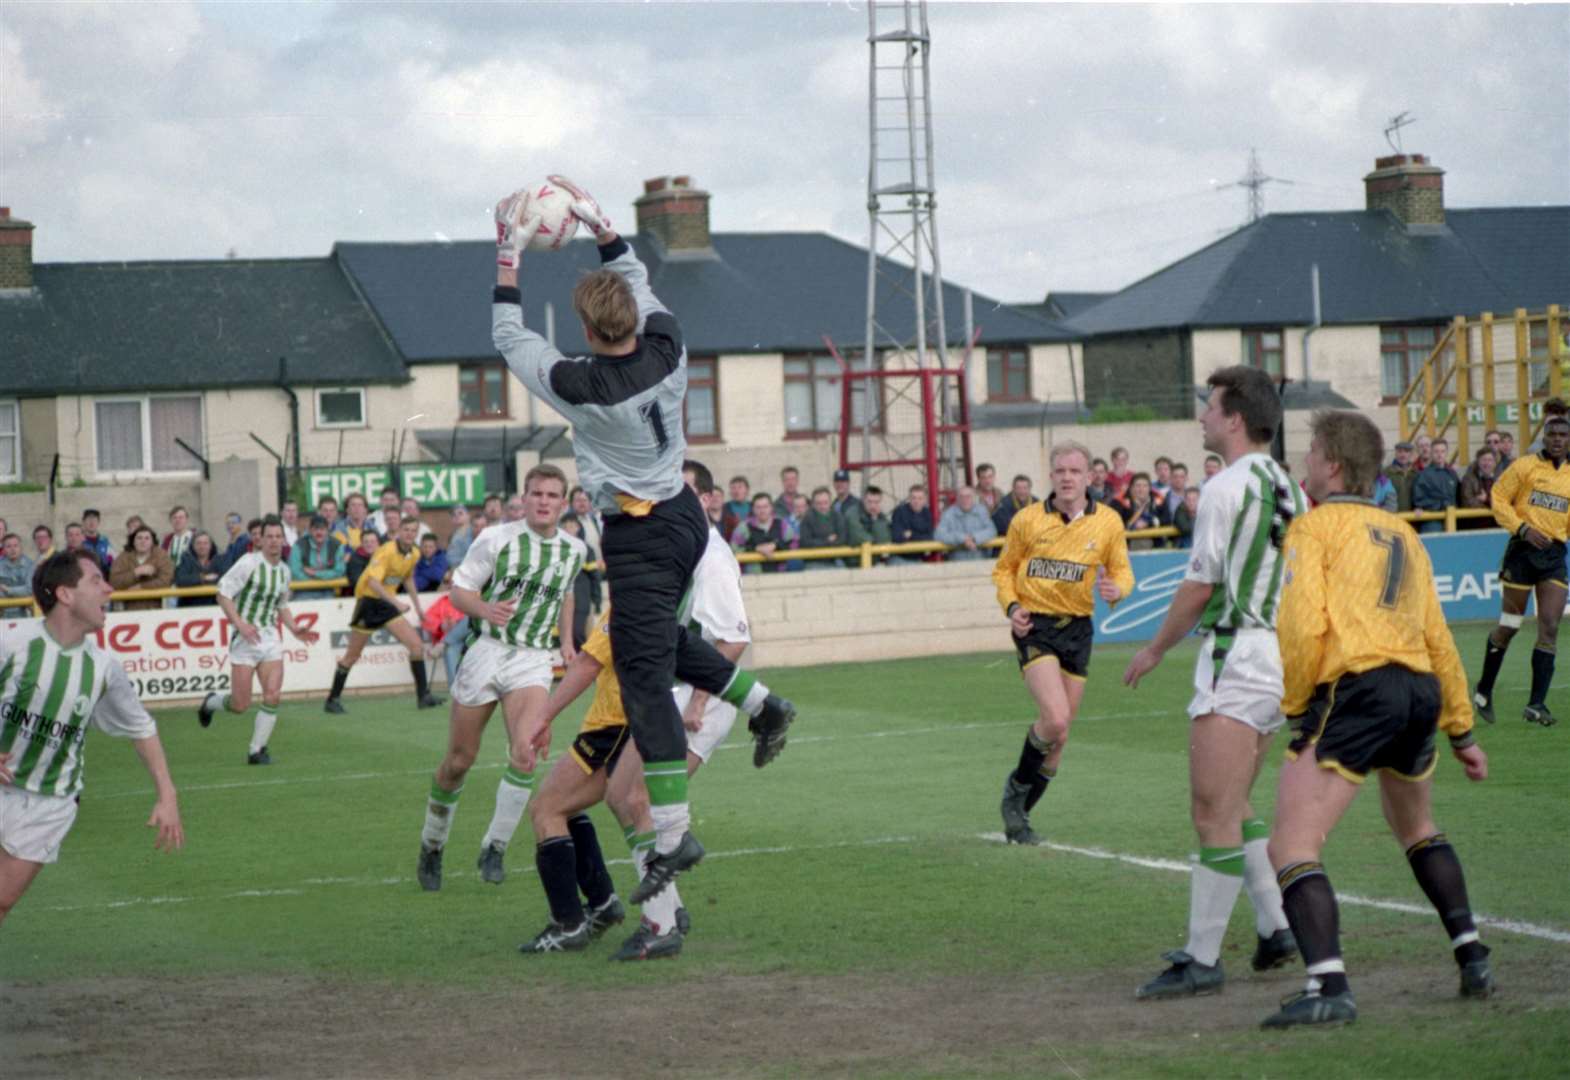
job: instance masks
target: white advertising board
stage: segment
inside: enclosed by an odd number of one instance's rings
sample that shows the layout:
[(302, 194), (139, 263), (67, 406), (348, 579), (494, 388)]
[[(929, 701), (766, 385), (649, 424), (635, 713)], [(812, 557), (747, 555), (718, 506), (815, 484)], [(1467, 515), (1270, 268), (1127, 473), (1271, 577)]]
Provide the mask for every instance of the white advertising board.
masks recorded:
[[(217, 606), (110, 612), (95, 640), (121, 663), (144, 703), (197, 701), (210, 690), (228, 690), (232, 678), (227, 644), (233, 629)], [(331, 686), (337, 659), (346, 650), (353, 599), (294, 600), (289, 607), (301, 629), (314, 629), (322, 636), (309, 647), (284, 632), (285, 694), (327, 691)], [(350, 676), (349, 689), (412, 686), (408, 652), (383, 628), (371, 638)], [(25, 624), (21, 619), (0, 620), (0, 643)], [(429, 665), (433, 672), (442, 666), (439, 658)]]

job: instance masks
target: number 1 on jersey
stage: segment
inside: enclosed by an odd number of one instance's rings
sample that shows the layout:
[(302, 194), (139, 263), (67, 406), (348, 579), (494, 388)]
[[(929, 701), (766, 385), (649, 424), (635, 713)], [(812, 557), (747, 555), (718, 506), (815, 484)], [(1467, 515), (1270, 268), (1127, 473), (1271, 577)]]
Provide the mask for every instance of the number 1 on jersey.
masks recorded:
[(667, 450), (669, 441), (666, 433), (662, 414), (656, 401), (652, 400), (639, 407), (639, 413), (645, 423), (649, 425), (658, 447), (661, 452)]
[(1387, 549), (1387, 561), (1384, 584), (1379, 602), (1380, 608), (1395, 609), (1400, 595), (1406, 567), (1406, 551), (1401, 537), (1395, 531), (1369, 526), (1369, 532), (1374, 545)]

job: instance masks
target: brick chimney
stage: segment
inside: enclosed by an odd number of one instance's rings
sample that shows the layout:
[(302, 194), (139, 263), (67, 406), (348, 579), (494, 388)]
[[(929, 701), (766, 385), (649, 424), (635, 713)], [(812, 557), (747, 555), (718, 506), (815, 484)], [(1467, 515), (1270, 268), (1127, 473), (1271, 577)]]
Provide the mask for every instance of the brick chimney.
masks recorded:
[(32, 256), (33, 224), (19, 219), (12, 218), (10, 207), (0, 207), (0, 290), (15, 289), (31, 289), (33, 285), (33, 261)]
[(709, 223), (709, 193), (693, 187), (689, 176), (665, 176), (644, 181), (644, 194), (634, 202), (638, 234), (654, 237), (667, 253), (710, 252), (712, 248)]
[(1443, 170), (1429, 163), (1425, 155), (1399, 155), (1377, 158), (1375, 170), (1364, 177), (1367, 210), (1389, 209), (1406, 225), (1440, 225), (1444, 224)]

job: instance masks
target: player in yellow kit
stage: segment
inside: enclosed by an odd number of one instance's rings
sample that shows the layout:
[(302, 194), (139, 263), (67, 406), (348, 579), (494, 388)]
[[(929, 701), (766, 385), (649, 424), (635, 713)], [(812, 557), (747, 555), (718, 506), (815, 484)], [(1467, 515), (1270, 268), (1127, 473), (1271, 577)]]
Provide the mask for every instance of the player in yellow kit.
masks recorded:
[(1053, 492), (1046, 502), (1032, 504), (1015, 515), (993, 574), (999, 602), (1008, 617), (1023, 676), (1039, 710), (1027, 736), (1017, 768), (1007, 776), (1001, 808), (1007, 842), (1039, 844), (1027, 816), (1055, 778), (1068, 733), (1083, 696), (1092, 642), (1092, 616), (1096, 596), (1113, 605), (1133, 590), (1134, 578), (1128, 556), (1123, 519), (1116, 511), (1087, 497), (1091, 457), (1087, 448), (1075, 442), (1057, 443), (1050, 456)]
[(1497, 479), (1490, 495), (1496, 523), (1513, 534), (1507, 545), (1500, 574), (1503, 591), (1501, 615), (1487, 642), (1482, 673), (1474, 692), (1473, 703), (1479, 715), (1491, 724), (1494, 720), (1493, 690), (1508, 644), (1522, 624), (1527, 604), (1535, 591), (1537, 606), (1537, 641), (1531, 657), (1531, 689), (1523, 718), (1546, 727), (1556, 723), (1545, 699), (1553, 681), (1558, 627), (1566, 605), (1567, 587), (1566, 541), (1570, 526), (1570, 422), (1563, 402), (1555, 399), (1546, 404), (1541, 451), (1520, 457)]
[[(417, 518), (402, 519), (396, 507), (384, 511), (390, 532), (389, 536), (375, 552), (355, 586), (356, 603), (350, 619), (350, 633), (348, 646), (335, 671), (333, 686), (324, 706), (326, 712), (340, 714), (346, 712), (340, 698), (350, 671), (373, 634), (379, 629), (386, 629), (409, 652), (418, 708), (438, 707), (445, 700), (432, 694), (429, 689), (422, 644), (415, 626), (424, 617), (414, 580), (414, 571), (420, 555), (417, 540), (420, 524)], [(412, 604), (416, 622), (412, 624), (402, 617)], [(396, 594), (400, 587), (409, 595), (408, 603), (399, 599)]]
[(1357, 1014), (1340, 953), (1337, 902), (1320, 857), (1327, 836), (1346, 812), (1369, 773), (1377, 770), (1386, 820), (1406, 853), (1412, 872), (1439, 914), (1460, 967), (1462, 996), (1487, 997), (1494, 988), (1487, 948), (1479, 942), (1459, 859), (1431, 815), (1431, 785), (1437, 761), (1435, 734), (1442, 728), (1470, 780), (1485, 779), (1488, 759), (1473, 738), (1465, 674), (1441, 609), (1427, 552), (1411, 526), (1377, 507), (1370, 498), (1384, 452), (1375, 424), (1357, 413), (1325, 411), (1312, 417), (1306, 488), (1319, 507), (1294, 521), (1285, 536), (1285, 572), (1278, 626), (1285, 687), (1282, 705), (1294, 733), (1279, 780), (1277, 815), (1268, 845), (1288, 918), (1308, 973), (1308, 987), (1263, 1022), (1268, 1027), (1351, 1022)]

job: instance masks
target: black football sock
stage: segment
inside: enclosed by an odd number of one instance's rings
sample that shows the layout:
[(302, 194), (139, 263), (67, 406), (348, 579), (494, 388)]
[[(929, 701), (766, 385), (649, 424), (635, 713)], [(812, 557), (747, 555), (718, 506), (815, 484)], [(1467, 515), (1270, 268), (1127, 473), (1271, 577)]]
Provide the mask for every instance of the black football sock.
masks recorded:
[(1476, 686), (1476, 692), (1491, 700), (1496, 680), (1499, 674), (1508, 645), (1497, 644), (1490, 635), (1485, 644), (1485, 655), (1481, 674)]
[(340, 697), (349, 675), (349, 669), (340, 664), (335, 666), (335, 670), (332, 687), (329, 698), (334, 699)]
[(575, 864), (577, 884), (591, 908), (599, 908), (614, 894), (614, 885), (605, 865), (595, 829), (587, 814), (578, 814), (567, 822), (575, 851)]
[(1040, 738), (1031, 728), (1028, 732), (1014, 776), (1017, 783), (1028, 786), (1035, 784), (1046, 755), (1050, 749), (1050, 744)]
[(417, 698), (424, 699), (429, 693), (428, 681), (425, 662), (421, 660), (412, 660), (410, 664), (416, 687)]
[(1538, 642), (1532, 653), (1531, 660), (1531, 690), (1529, 698), (1529, 705), (1541, 708), (1546, 706), (1547, 693), (1552, 684), (1555, 665), (1555, 652)]
[(1437, 833), (1412, 845), (1406, 852), (1414, 876), (1439, 915), (1451, 942), (1457, 963), (1464, 964), (1485, 957), (1488, 951), (1480, 944), (1469, 902), (1462, 868), (1457, 855), (1444, 833)]
[(585, 917), (579, 894), (576, 873), (576, 855), (573, 839), (568, 836), (550, 838), (538, 844), (536, 851), (536, 865), (542, 885), (546, 893), (553, 921), (567, 929), (575, 928), (583, 923)]
[(1043, 765), (1032, 781), (1030, 792), (1026, 799), (1025, 808), (1027, 812), (1032, 811), (1045, 793), (1051, 780), (1055, 778), (1056, 770), (1049, 770)]
[(1346, 992), (1349, 988), (1342, 961), (1339, 940), (1339, 912), (1334, 892), (1321, 862), (1313, 861), (1290, 864), (1278, 871), (1277, 878), (1281, 888), (1284, 909), (1310, 979), (1318, 982), (1321, 993), (1328, 996)]

